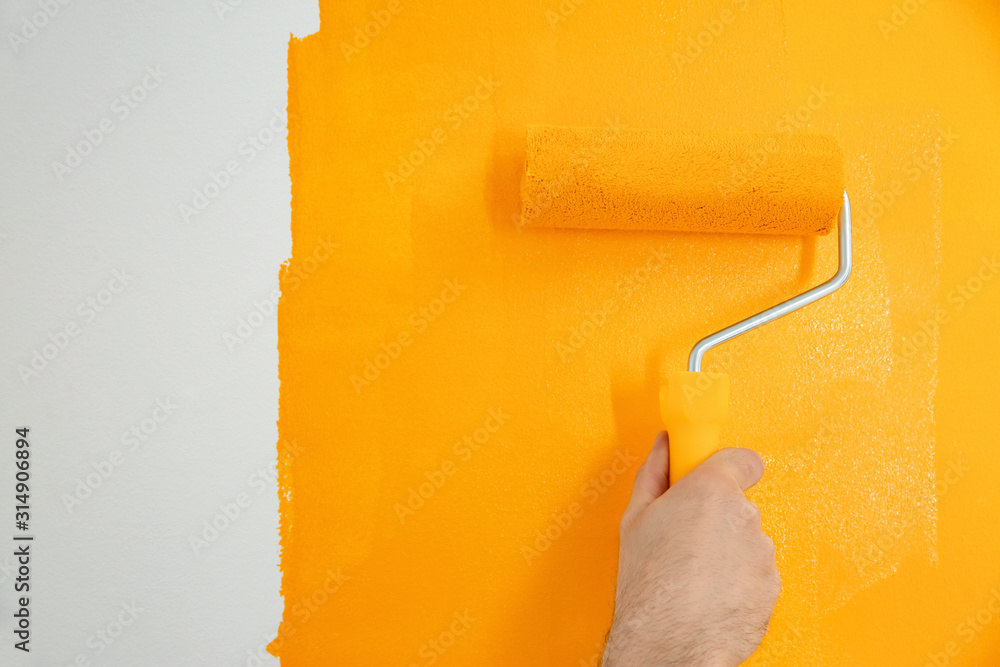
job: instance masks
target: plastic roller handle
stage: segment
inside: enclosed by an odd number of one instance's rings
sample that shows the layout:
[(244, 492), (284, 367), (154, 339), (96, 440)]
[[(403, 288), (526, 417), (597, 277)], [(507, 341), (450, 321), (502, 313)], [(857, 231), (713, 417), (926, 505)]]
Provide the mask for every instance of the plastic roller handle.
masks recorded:
[(661, 417), (669, 436), (669, 476), (671, 485), (719, 449), (720, 429), (728, 414), (730, 382), (728, 376), (721, 373), (699, 372), (679, 372), (671, 375), (660, 393)]

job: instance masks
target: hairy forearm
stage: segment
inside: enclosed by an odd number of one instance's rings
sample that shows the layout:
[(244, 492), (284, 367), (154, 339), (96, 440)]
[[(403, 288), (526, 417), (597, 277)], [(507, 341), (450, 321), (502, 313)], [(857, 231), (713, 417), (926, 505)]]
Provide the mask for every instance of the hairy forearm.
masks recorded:
[(606, 643), (601, 667), (727, 667), (730, 663), (720, 657), (706, 653), (705, 648), (689, 638), (675, 638), (664, 645), (662, 635), (650, 641), (644, 641), (643, 632), (632, 632), (613, 626)]

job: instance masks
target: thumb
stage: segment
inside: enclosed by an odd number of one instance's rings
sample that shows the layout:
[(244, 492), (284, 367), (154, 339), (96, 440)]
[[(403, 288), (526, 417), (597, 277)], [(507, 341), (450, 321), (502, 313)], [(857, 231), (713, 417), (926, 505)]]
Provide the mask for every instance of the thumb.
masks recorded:
[(668, 487), (668, 437), (666, 432), (661, 432), (657, 437), (651, 450), (646, 459), (638, 470), (635, 478), (632, 495), (623, 517), (623, 522), (627, 523), (630, 518), (638, 513), (666, 491)]

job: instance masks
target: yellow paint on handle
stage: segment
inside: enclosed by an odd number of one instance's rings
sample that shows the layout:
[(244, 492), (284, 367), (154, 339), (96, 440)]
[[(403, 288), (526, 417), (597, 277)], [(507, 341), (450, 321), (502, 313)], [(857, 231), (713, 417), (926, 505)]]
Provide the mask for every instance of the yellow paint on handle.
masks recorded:
[(728, 375), (721, 373), (699, 372), (673, 373), (660, 392), (661, 415), (669, 437), (669, 473), (671, 486), (719, 448), (719, 432), (728, 414), (730, 383)]

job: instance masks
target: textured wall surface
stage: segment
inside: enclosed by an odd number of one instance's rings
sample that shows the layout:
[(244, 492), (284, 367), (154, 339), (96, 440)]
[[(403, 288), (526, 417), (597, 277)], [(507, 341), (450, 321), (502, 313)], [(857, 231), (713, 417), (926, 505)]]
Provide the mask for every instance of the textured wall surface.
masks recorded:
[(634, 472), (658, 430), (657, 390), (697, 338), (826, 278), (836, 267), (836, 240), (577, 230), (518, 230), (517, 193), (527, 124), (607, 126), (610, 142), (619, 126), (831, 132), (843, 145), (855, 214), (856, 268), (849, 285), (825, 301), (711, 352), (706, 364), (733, 376), (732, 414), (723, 442), (757, 449), (770, 469), (752, 495), (777, 546), (784, 591), (756, 664), (912, 665), (936, 658), (971, 666), (1000, 653), (1000, 620), (991, 625), (997, 539), (991, 528), (1000, 498), (988, 483), (996, 461), (992, 341), (998, 318), (992, 278), (998, 234), (996, 174), (999, 15), (989, 3), (885, 5), (857, 2), (828, 9), (797, 1), (469, 3), (385, 3), (323, 4), (321, 32), (292, 44), (289, 55), (289, 135), (293, 188), (293, 247), (279, 310), (280, 438), (297, 446), (279, 451), (285, 616), (273, 649), (288, 664), (595, 665), (612, 611), (618, 522)]

